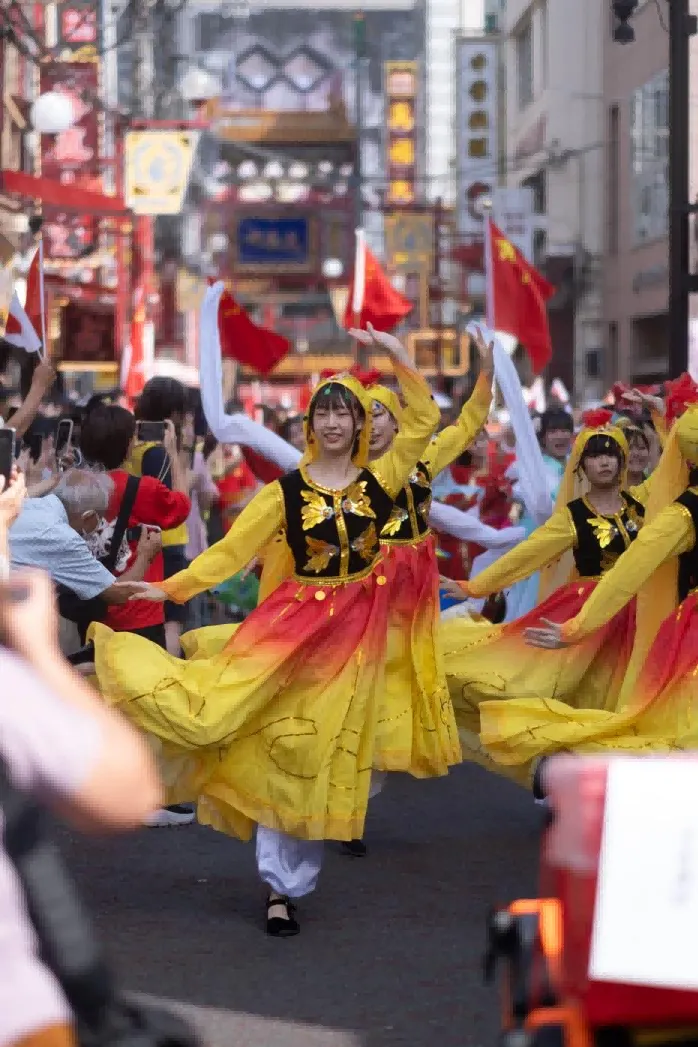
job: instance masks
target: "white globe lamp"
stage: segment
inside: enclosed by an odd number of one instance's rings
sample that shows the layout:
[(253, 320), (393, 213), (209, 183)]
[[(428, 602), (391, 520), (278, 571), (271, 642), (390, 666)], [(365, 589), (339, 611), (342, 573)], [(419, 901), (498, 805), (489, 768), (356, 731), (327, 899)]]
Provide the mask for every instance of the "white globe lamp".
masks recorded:
[(41, 134), (58, 134), (68, 130), (74, 125), (76, 116), (73, 104), (69, 96), (57, 91), (49, 91), (37, 98), (31, 107), (30, 118), (34, 130)]
[(341, 260), (334, 258), (327, 258), (322, 265), (322, 274), (326, 280), (327, 279), (335, 280), (340, 278), (345, 270)]

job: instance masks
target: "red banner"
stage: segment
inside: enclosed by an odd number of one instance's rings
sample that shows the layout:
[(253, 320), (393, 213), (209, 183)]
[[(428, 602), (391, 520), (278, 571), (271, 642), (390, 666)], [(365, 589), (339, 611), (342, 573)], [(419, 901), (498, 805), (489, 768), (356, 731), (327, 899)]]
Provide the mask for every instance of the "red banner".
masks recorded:
[[(68, 96), (73, 104), (77, 118), (73, 127), (59, 134), (42, 136), (42, 176), (63, 184), (94, 191), (101, 190), (99, 147), (99, 117), (93, 101), (97, 96), (99, 81), (98, 65), (94, 62), (74, 62), (70, 63), (53, 63), (41, 68), (40, 89), (42, 94), (51, 91), (59, 92)], [(94, 216), (69, 213), (54, 207), (45, 207), (43, 232), (47, 259), (81, 259), (97, 248), (98, 227)]]

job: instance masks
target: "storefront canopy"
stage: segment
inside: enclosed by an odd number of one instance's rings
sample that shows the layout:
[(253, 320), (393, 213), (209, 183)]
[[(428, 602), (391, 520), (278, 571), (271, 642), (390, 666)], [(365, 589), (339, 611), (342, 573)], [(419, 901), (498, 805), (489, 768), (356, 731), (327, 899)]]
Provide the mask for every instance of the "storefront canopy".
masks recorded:
[(28, 200), (37, 200), (44, 204), (80, 214), (89, 214), (101, 217), (124, 217), (130, 214), (122, 199), (81, 187), (79, 183), (63, 184), (52, 179), (34, 176), (21, 172), (2, 170), (0, 174), (0, 190), (8, 195), (19, 195)]

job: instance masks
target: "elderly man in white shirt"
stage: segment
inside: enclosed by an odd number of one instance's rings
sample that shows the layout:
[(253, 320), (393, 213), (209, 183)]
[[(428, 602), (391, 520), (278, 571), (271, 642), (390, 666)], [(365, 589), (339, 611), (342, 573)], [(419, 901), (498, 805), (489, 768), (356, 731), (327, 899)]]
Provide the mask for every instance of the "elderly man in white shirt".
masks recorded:
[[(19, 516), (9, 531), (10, 560), (13, 567), (38, 567), (47, 572), (55, 583), (74, 594), (81, 601), (88, 601), (98, 597), (108, 605), (126, 602), (129, 593), (115, 585), (116, 579), (97, 559), (98, 549), (93, 547), (114, 491), (113, 481), (106, 473), (74, 468), (63, 473), (52, 492), (41, 497), (26, 499)], [(81, 646), (75, 630), (64, 625), (62, 629), (62, 645), (65, 653), (72, 653)], [(141, 578), (148, 557), (137, 560), (128, 575), (129, 580)]]

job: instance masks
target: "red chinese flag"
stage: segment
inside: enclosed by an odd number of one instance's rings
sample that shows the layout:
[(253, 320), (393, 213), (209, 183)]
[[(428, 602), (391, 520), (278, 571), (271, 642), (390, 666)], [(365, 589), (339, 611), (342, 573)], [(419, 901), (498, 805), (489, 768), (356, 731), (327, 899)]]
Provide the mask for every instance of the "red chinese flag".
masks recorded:
[(358, 235), (355, 268), (344, 317), (344, 328), (356, 327), (365, 328), (369, 322), (379, 331), (390, 331), (409, 314), (413, 307), (412, 303), (394, 288), (375, 257), (366, 246), (362, 236)]
[(291, 348), (290, 342), (284, 337), (255, 324), (229, 291), (225, 291), (221, 297), (219, 305), (218, 322), (222, 357), (233, 359), (263, 375), (267, 375), (289, 352)]
[(486, 254), (488, 270), (488, 323), (493, 329), (505, 332), (517, 338), (527, 351), (535, 374), (542, 372), (552, 358), (552, 347), (546, 305), (556, 290), (500, 231), (490, 219), (487, 234), (489, 238)]

